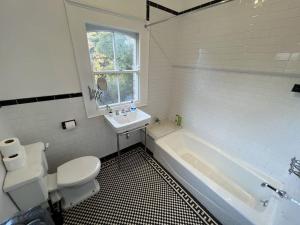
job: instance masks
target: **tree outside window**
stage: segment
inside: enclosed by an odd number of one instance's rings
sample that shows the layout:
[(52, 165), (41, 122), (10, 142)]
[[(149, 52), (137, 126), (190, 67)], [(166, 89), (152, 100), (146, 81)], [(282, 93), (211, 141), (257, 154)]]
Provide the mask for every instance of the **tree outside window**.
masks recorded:
[(97, 100), (97, 105), (102, 106), (110, 104), (115, 104), (138, 100), (139, 85), (138, 78), (139, 71), (138, 64), (138, 34), (109, 29), (87, 24), (86, 26), (87, 30), (87, 36), (89, 51), (91, 66), (95, 83), (99, 77), (105, 78), (107, 82), (107, 91), (104, 91), (101, 98)]

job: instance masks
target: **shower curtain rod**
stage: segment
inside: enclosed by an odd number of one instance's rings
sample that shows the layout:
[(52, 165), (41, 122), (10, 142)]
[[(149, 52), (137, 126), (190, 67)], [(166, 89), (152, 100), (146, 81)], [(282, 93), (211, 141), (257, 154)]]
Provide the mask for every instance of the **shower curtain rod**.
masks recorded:
[(234, 0), (213, 0), (208, 2), (191, 8), (183, 11), (179, 12), (176, 11), (161, 5), (156, 3), (149, 0), (147, 0), (146, 7), (146, 20), (149, 21), (150, 19), (150, 7), (156, 8), (174, 15), (172, 17), (158, 21), (148, 24), (145, 25), (145, 28), (151, 27), (151, 26), (165, 22), (179, 16), (184, 15), (191, 12), (195, 11), (202, 10), (219, 5), (232, 1)]

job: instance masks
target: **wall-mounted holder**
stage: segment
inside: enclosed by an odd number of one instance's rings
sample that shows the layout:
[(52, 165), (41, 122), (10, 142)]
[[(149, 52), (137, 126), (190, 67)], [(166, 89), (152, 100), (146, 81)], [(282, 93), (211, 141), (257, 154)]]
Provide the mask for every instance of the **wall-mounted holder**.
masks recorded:
[(295, 84), (292, 90), (292, 92), (296, 92), (300, 93), (300, 84)]
[(300, 178), (300, 160), (297, 160), (295, 157), (291, 159), (290, 167), (289, 172), (289, 174), (294, 174)]
[(77, 123), (75, 119), (71, 120), (61, 122), (62, 128), (62, 129), (67, 130), (74, 129), (77, 125)]

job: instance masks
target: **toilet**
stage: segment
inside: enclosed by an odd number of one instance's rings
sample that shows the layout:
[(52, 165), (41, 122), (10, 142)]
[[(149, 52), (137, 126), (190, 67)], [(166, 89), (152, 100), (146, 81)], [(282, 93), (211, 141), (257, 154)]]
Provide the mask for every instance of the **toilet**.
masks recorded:
[(48, 174), (48, 165), (45, 154), (45, 145), (41, 141), (30, 145), (24, 146), (27, 157), (27, 166), (17, 170), (7, 172), (4, 182), (3, 189), (6, 193), (7, 192), (21, 210), (25, 210), (47, 203), (49, 200), (54, 203), (61, 201), (63, 209), (67, 209), (98, 193), (100, 188), (98, 181), (95, 179), (99, 172), (100, 171), (101, 163), (99, 159), (93, 156), (87, 156), (74, 159), (59, 166), (56, 173)]

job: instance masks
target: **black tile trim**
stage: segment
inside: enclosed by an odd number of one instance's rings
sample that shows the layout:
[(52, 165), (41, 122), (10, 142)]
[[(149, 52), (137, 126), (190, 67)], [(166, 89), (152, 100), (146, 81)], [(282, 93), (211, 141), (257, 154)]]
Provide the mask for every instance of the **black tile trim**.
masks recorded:
[[(151, 155), (147, 155), (143, 153), (141, 153), (143, 157), (147, 159), (147, 161), (160, 175), (164, 180), (166, 180), (164, 176), (166, 174), (176, 182), (179, 187), (189, 195), (189, 197), (204, 209), (207, 209), (205, 210), (204, 210), (213, 220), (218, 221), (219, 225), (222, 225), (214, 215), (200, 202), (194, 197), (192, 193), (183, 186), (165, 167), (158, 161), (154, 158), (153, 154)], [(155, 165), (156, 164), (163, 170), (158, 171), (156, 166)], [(164, 171), (166, 171), (166, 173), (160, 173)], [(177, 192), (179, 191), (175, 189), (176, 193)], [(168, 179), (166, 182), (168, 183)], [(179, 194), (180, 195), (181, 195), (180, 191)], [(184, 199), (185, 201), (185, 198)]]
[(292, 90), (292, 92), (300, 92), (300, 84), (295, 84)]
[(30, 103), (37, 102), (37, 98), (36, 97), (34, 98), (30, 98), (16, 99), (18, 105), (19, 104), (25, 104)]
[(24, 104), (31, 103), (47, 101), (57, 100), (71, 98), (82, 97), (82, 93), (80, 92), (78, 93), (73, 93), (57, 95), (47, 96), (43, 96), (27, 98), (14, 99), (8, 100), (1, 100), (0, 103), (0, 108), (4, 106), (8, 106), (20, 104)]
[(2, 100), (4, 101), (0, 101), (0, 106), (5, 106), (14, 105), (18, 104), (17, 101), (18, 100)]

